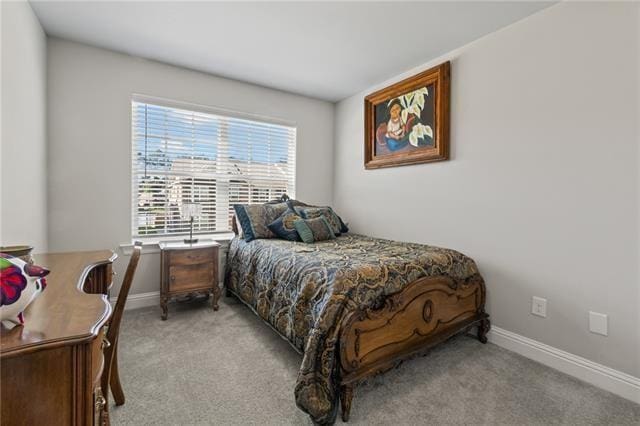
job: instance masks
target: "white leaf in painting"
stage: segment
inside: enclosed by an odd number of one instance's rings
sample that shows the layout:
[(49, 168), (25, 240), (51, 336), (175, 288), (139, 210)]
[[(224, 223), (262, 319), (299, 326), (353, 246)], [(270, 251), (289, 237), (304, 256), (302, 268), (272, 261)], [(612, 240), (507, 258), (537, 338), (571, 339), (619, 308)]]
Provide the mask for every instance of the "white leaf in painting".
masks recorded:
[(405, 108), (405, 109), (402, 110), (401, 114), (402, 118), (402, 122), (405, 123), (407, 122), (407, 118), (409, 111), (409, 110)]
[(412, 146), (417, 147), (418, 145), (418, 139), (414, 131), (413, 133), (413, 130), (409, 136), (409, 141)]
[(423, 130), (424, 134), (425, 134), (432, 138), (433, 140), (433, 131), (431, 127), (427, 125), (423, 125), (424, 129)]
[(414, 114), (418, 118), (420, 118), (421, 110), (419, 106), (415, 104), (413, 104), (408, 111)]
[(414, 125), (411, 132), (409, 136), (409, 140), (412, 145), (417, 147), (420, 140), (424, 139), (425, 135), (433, 138), (433, 132), (431, 127), (427, 125), (419, 124)]
[(412, 134), (415, 134), (417, 138), (422, 138), (423, 136), (423, 125), (421, 124), (417, 124), (413, 127), (412, 132)]
[(415, 97), (415, 102), (419, 107), (421, 109), (425, 108), (424, 107), (424, 95), (421, 93), (417, 93)]
[(412, 101), (414, 94), (414, 92), (407, 93), (409, 94), (404, 95), (405, 101), (406, 99), (406, 103), (409, 107), (412, 103)]

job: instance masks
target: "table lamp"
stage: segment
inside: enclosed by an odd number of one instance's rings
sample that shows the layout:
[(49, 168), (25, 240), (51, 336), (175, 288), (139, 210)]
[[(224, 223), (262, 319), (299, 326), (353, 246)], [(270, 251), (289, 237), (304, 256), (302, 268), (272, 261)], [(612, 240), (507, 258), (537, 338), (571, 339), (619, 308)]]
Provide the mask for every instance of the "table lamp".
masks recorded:
[(189, 239), (184, 239), (184, 242), (190, 244), (197, 243), (199, 239), (193, 239), (193, 226), (194, 218), (200, 216), (202, 212), (202, 205), (197, 203), (183, 203), (181, 206), (181, 215), (184, 220), (190, 220), (190, 235)]

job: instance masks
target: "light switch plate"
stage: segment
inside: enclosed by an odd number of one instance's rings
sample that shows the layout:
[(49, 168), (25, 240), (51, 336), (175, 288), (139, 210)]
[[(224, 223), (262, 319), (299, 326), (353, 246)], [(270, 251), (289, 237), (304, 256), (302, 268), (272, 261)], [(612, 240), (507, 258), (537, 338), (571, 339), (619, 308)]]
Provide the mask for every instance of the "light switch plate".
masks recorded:
[(534, 296), (532, 299), (532, 303), (531, 314), (546, 318), (547, 304), (547, 300), (543, 298)]
[(599, 334), (606, 336), (608, 335), (608, 316), (605, 314), (589, 311), (589, 330), (594, 333)]

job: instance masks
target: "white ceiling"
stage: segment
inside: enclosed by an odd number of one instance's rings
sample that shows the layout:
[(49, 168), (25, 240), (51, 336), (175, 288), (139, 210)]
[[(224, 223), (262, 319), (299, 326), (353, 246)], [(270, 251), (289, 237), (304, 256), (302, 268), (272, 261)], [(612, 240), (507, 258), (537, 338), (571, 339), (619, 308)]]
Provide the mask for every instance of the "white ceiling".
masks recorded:
[(436, 57), (527, 16), (552, 4), (547, 2), (288, 2), (51, 2), (30, 1), (47, 34), (213, 74), (331, 101), (337, 101)]

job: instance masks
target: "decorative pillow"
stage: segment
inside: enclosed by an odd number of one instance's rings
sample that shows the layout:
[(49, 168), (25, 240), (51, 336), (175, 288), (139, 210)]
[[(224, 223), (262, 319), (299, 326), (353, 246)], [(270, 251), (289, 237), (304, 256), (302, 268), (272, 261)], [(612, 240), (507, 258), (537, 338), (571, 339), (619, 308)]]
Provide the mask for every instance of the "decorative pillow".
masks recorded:
[(238, 218), (236, 214), (234, 214), (232, 218), (232, 224), (231, 222), (232, 230), (239, 238), (245, 239), (244, 238), (244, 234)]
[(348, 232), (348, 228), (339, 216), (335, 213), (331, 207), (296, 207), (293, 208), (303, 219), (311, 219), (319, 217), (325, 217), (329, 223), (335, 235), (338, 236), (342, 233)]
[(284, 202), (279, 203), (255, 204), (251, 205), (237, 204), (233, 206), (244, 236), (244, 240), (248, 242), (258, 238), (273, 238), (277, 236), (267, 227), (287, 209), (288, 205)]
[(299, 219), (294, 221), (294, 225), (302, 241), (306, 243), (312, 243), (318, 241), (322, 241), (336, 238), (331, 226), (324, 216), (322, 216), (312, 219)]
[(267, 204), (275, 204), (285, 202), (289, 204), (291, 207), (291, 205), (296, 206), (311, 206), (301, 201), (290, 198), (287, 194), (283, 194), (282, 196), (277, 199), (267, 202)]
[(27, 263), (18, 258), (4, 254), (0, 254), (0, 320), (6, 320), (20, 325), (24, 323), (23, 312), (30, 303), (43, 292), (46, 286), (46, 281), (44, 277), (50, 272), (47, 269)]
[(279, 237), (287, 240), (294, 241), (301, 241), (300, 237), (295, 227), (294, 222), (298, 220), (302, 219), (296, 212), (289, 208), (279, 217), (275, 221), (268, 225), (268, 228), (275, 234)]
[(301, 201), (292, 199), (288, 199), (287, 202), (287, 204), (291, 207), (316, 207), (311, 205), (310, 205)]

